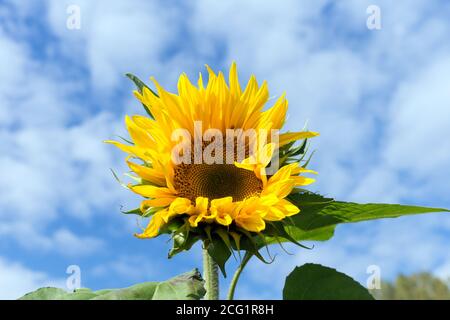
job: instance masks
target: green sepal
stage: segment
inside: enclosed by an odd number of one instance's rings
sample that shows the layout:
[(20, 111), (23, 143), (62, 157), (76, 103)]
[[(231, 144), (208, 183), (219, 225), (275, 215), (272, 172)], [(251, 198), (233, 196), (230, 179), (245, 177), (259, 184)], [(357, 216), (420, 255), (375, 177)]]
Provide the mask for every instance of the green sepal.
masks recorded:
[(238, 228), (239, 232), (246, 236), (241, 238), (240, 244), (242, 250), (247, 251), (254, 255), (255, 256), (261, 261), (266, 264), (270, 264), (273, 262), (265, 260), (264, 258), (259, 252), (259, 251), (263, 246), (264, 248), (265, 243), (260, 236), (256, 235), (253, 235), (249, 232), (248, 231), (241, 228)]
[[(304, 139), (300, 145), (298, 146), (294, 146), (295, 142), (297, 141), (293, 141), (281, 147), (279, 150), (280, 167), (284, 166), (288, 164), (296, 162), (300, 163), (304, 158), (307, 152), (308, 140), (309, 139)], [(306, 167), (306, 165), (303, 166)]]
[(125, 173), (123, 174), (136, 182), (136, 184), (142, 184), (147, 181), (145, 181), (140, 177), (132, 175), (134, 174), (129, 173)]
[(143, 218), (146, 218), (151, 216), (154, 215), (154, 214), (164, 208), (158, 207), (150, 207), (152, 208), (148, 208), (142, 215)]
[(231, 255), (231, 251), (230, 250), (221, 238), (215, 235), (212, 235), (212, 241), (208, 241), (207, 245), (207, 249), (208, 253), (214, 261), (219, 267), (224, 277), (226, 277), (226, 274), (225, 265)]
[(112, 168), (110, 168), (110, 170), (112, 173), (117, 182), (123, 187), (127, 189), (129, 189), (128, 185), (127, 185), (119, 179), (118, 175), (116, 174)]
[(192, 233), (188, 222), (181, 219), (173, 219), (165, 226), (165, 230), (162, 230), (167, 233), (171, 233), (171, 238), (173, 242), (173, 246), (170, 250), (168, 254), (168, 258), (172, 258), (175, 255), (183, 251), (189, 250), (200, 238), (199, 234)]
[(134, 143), (130, 140), (123, 137), (119, 135), (116, 135), (118, 138), (131, 145), (134, 145)]
[(235, 259), (234, 253), (230, 240), (228, 233), (225, 229), (221, 228), (219, 228), (215, 230), (215, 233), (217, 233), (227, 247), (233, 255)]
[(212, 241), (211, 230), (211, 225), (206, 225), (204, 229), (206, 235), (209, 241), (212, 242), (213, 240)]
[(304, 164), (301, 166), (305, 168), (309, 165), (309, 163), (313, 156), (315, 152), (315, 150), (313, 150), (310, 154), (308, 158)]
[(135, 214), (141, 216), (142, 216), (142, 212), (141, 212), (140, 208), (137, 208), (133, 209), (126, 211), (121, 210), (122, 213), (125, 214)]
[[(151, 93), (157, 97), (158, 97), (157, 93), (154, 91), (149, 87), (142, 81), (136, 76), (130, 73), (127, 73), (126, 76), (127, 77), (134, 82), (134, 83), (138, 89), (138, 90), (142, 95), (143, 89), (144, 87), (148, 89)], [(147, 114), (153, 119), (154, 119), (154, 117), (151, 112), (145, 104), (142, 104)]]
[[(271, 240), (266, 239), (266, 241), (270, 244), (274, 243), (275, 240), (275, 242), (279, 242), (280, 237), (285, 239), (296, 245), (305, 249), (312, 249), (300, 243), (287, 232), (283, 221), (278, 221), (280, 222), (272, 222), (268, 224), (269, 226), (268, 235), (272, 236), (275, 239)], [(287, 217), (288, 221), (290, 217)]]
[(233, 239), (234, 240), (234, 244), (232, 246), (238, 253), (240, 260), (242, 260), (240, 250), (241, 252), (240, 243), (241, 235), (235, 232), (231, 231), (229, 233)]

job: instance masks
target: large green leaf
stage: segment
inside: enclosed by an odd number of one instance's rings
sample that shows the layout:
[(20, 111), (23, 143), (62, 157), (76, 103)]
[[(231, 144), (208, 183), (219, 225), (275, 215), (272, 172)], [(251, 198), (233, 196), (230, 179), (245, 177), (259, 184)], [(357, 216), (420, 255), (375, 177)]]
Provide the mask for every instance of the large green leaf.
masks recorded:
[(393, 204), (376, 204), (372, 203), (364, 204), (349, 202), (336, 201), (330, 198), (325, 198), (317, 194), (305, 192), (302, 192), (289, 195), (289, 200), (301, 209), (300, 213), (286, 220), (285, 230), (297, 241), (314, 240), (328, 240), (333, 236), (336, 225), (342, 223), (350, 223), (385, 218), (393, 218), (405, 215), (438, 212), (449, 212), (449, 209)]
[(334, 269), (316, 264), (309, 263), (300, 267), (296, 267), (287, 277), (283, 291), (283, 299), (286, 300), (374, 300), (370, 294), (367, 289), (362, 286), (350, 277)]
[(59, 288), (49, 287), (45, 287), (36, 290), (23, 296), (18, 300), (88, 300), (96, 297), (98, 294), (94, 292), (89, 289), (85, 288), (78, 289), (70, 293), (64, 290)]
[(110, 289), (95, 291), (86, 288), (78, 289), (73, 292), (68, 292), (62, 289), (49, 287), (41, 288), (25, 295), (19, 299), (24, 300), (185, 300), (187, 299), (192, 300), (201, 299), (205, 293), (204, 282), (198, 270), (195, 269), (191, 271), (162, 282), (146, 282), (134, 285), (130, 287), (119, 289)]

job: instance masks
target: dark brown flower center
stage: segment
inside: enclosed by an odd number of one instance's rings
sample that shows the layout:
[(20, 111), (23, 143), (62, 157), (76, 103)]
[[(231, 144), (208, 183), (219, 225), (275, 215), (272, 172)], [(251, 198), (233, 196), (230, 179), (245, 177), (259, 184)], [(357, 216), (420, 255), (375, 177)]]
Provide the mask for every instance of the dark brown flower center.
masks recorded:
[(252, 171), (239, 168), (232, 164), (180, 164), (175, 168), (174, 183), (175, 189), (179, 192), (179, 196), (187, 198), (194, 202), (197, 197), (208, 197), (210, 200), (220, 198), (231, 196), (234, 201), (240, 201), (248, 197), (259, 194), (262, 189), (262, 182), (255, 175)]

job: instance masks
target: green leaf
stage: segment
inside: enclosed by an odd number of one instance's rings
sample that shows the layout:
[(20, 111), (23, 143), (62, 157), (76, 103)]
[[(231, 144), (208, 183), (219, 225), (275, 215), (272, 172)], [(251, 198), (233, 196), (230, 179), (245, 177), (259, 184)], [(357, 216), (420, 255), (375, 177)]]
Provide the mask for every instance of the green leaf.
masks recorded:
[(231, 252), (230, 250), (221, 238), (215, 235), (212, 238), (212, 242), (208, 242), (207, 250), (209, 254), (219, 267), (225, 278), (226, 276), (225, 264), (230, 257), (231, 256)]
[(290, 234), (292, 238), (296, 239), (296, 241), (325, 241), (331, 239), (334, 235), (335, 225), (326, 227), (305, 231), (299, 228), (291, 226), (286, 226), (285, 228), (286, 232)]
[[(158, 97), (157, 93), (155, 92), (142, 81), (136, 76), (130, 73), (127, 73), (126, 76), (127, 77), (134, 82), (134, 83), (138, 89), (138, 91), (142, 94), (144, 86), (146, 88), (153, 94), (157, 97)], [(145, 110), (149, 116), (153, 119), (155, 119), (154, 118), (151, 112), (145, 104), (142, 104)]]
[(33, 292), (26, 294), (18, 300), (88, 300), (97, 296), (96, 294), (89, 289), (84, 288), (78, 289), (71, 293), (59, 288), (49, 287), (45, 287), (37, 290)]
[(206, 291), (204, 287), (204, 282), (198, 270), (195, 270), (190, 272), (180, 275), (169, 280), (161, 283), (157, 286), (152, 300), (199, 300), (205, 295)]
[(283, 291), (283, 299), (286, 300), (374, 300), (366, 288), (348, 276), (331, 268), (316, 264), (309, 263), (300, 267), (296, 267), (287, 277)]
[(196, 269), (162, 282), (147, 282), (141, 283), (122, 289), (107, 289), (96, 291), (84, 288), (75, 290), (74, 292), (68, 292), (62, 289), (49, 287), (39, 289), (23, 296), (19, 300), (186, 300), (201, 299), (206, 292), (204, 286), (204, 282), (198, 270)]
[(373, 203), (363, 204), (348, 202), (335, 201), (322, 210), (322, 213), (326, 215), (334, 215), (346, 222), (356, 222), (384, 218), (393, 218), (405, 215), (409, 215), (425, 213), (440, 212), (450, 212), (450, 210), (442, 208), (435, 208), (419, 206), (392, 204), (377, 204)]
[(306, 192), (301, 192), (289, 195), (289, 200), (300, 208), (301, 212), (285, 220), (286, 224), (285, 229), (296, 241), (315, 240), (325, 241), (329, 239), (333, 236), (336, 225), (343, 223), (350, 223), (385, 218), (393, 218), (405, 215), (436, 212), (450, 212), (446, 209), (394, 204), (361, 204), (349, 202), (336, 201), (330, 198), (326, 198), (317, 194)]

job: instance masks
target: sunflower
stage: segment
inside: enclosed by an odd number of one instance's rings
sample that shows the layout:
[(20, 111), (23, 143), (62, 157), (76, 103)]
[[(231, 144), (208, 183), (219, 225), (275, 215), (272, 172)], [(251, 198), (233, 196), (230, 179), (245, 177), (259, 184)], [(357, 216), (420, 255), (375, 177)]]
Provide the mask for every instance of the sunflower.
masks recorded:
[[(286, 198), (296, 188), (310, 184), (315, 180), (301, 175), (315, 172), (300, 165), (299, 161), (286, 161), (285, 157), (280, 160), (277, 156), (287, 154), (296, 141), (314, 137), (317, 133), (309, 131), (278, 133), (285, 121), (288, 103), (283, 93), (270, 108), (265, 108), (269, 95), (267, 83), (259, 84), (252, 75), (243, 91), (240, 86), (235, 62), (230, 67), (228, 84), (222, 72), (216, 73), (207, 66), (209, 80), (205, 84), (201, 73), (195, 86), (184, 73), (179, 77), (176, 94), (166, 91), (155, 79), (151, 78), (156, 88), (156, 92), (141, 83), (138, 90), (133, 93), (144, 106), (150, 116), (126, 116), (125, 123), (131, 139), (130, 143), (107, 141), (128, 154), (126, 161), (131, 171), (132, 176), (137, 183), (128, 185), (129, 189), (143, 197), (139, 210), (143, 216), (152, 216), (148, 226), (136, 237), (141, 238), (151, 238), (168, 231), (173, 221), (192, 230), (199, 230), (215, 228), (224, 229), (234, 235), (240, 232), (249, 233), (262, 233), (270, 223), (299, 213), (299, 209)], [(279, 166), (272, 170), (275, 163)]]

